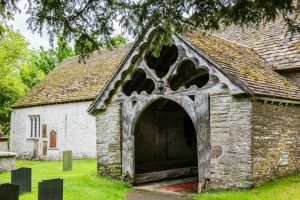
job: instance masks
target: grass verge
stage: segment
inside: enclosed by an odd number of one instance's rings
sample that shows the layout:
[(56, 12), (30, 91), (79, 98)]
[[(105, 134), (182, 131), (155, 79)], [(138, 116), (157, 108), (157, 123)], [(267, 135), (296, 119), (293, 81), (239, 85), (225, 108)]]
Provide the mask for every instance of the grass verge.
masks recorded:
[(193, 197), (200, 200), (300, 200), (300, 174), (292, 176), (284, 177), (267, 182), (253, 189), (237, 191), (226, 191), (213, 193), (209, 193), (197, 194)]
[[(64, 178), (64, 200), (120, 200), (125, 199), (125, 193), (129, 190), (129, 186), (123, 182), (104, 177), (98, 177), (96, 174), (96, 160), (91, 160), (73, 160), (73, 171), (62, 172), (62, 161), (38, 161), (16, 160), (16, 167), (32, 167), (32, 193), (24, 194), (20, 196), (20, 200), (36, 200), (38, 195), (37, 188), (38, 182), (44, 179), (55, 178)], [(300, 174), (272, 180), (253, 189), (237, 191), (228, 191), (209, 193), (195, 194), (193, 198), (200, 200), (300, 200)], [(0, 184), (10, 182), (10, 173), (6, 172), (7, 173), (0, 173)]]
[[(16, 160), (16, 168), (21, 167), (32, 167), (32, 192), (26, 194), (20, 195), (20, 200), (36, 200), (38, 197), (38, 190), (37, 186), (39, 181), (43, 179), (58, 178), (64, 178), (64, 199), (67, 200), (120, 200), (125, 199), (125, 193), (128, 189), (128, 185), (124, 182), (113, 180), (109, 178), (103, 177), (98, 177), (96, 174), (96, 160), (73, 160), (73, 170), (64, 172), (62, 170), (62, 161), (34, 161)], [(10, 173), (0, 173), (0, 184), (5, 183), (10, 183)]]

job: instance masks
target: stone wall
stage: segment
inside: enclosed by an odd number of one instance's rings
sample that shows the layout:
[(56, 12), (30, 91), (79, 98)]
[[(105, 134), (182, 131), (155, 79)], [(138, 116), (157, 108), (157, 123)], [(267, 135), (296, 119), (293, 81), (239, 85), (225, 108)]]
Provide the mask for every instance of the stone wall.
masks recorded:
[(210, 124), (211, 150), (210, 173), (210, 189), (243, 188), (247, 188), (252, 186), (251, 178), (252, 174), (251, 139), (251, 128), (252, 106), (250, 98), (246, 97), (234, 97), (228, 94), (210, 94)]
[(261, 102), (253, 102), (253, 179), (254, 184), (258, 184), (269, 179), (289, 174), (300, 172), (300, 106), (289, 106), (274, 104), (265, 104)]
[(15, 167), (15, 158), (17, 154), (12, 152), (6, 152), (0, 151), (0, 172), (6, 171), (10, 171), (14, 169)]
[(293, 82), (298, 86), (300, 87), (300, 71), (298, 70), (299, 71), (296, 71), (284, 72), (280, 74), (282, 75), (292, 82)]
[(9, 139), (7, 138), (0, 138), (0, 151), (9, 151)]
[[(95, 117), (88, 114), (87, 109), (91, 102), (82, 102), (62, 104), (39, 106), (25, 108), (13, 109), (11, 116), (10, 150), (18, 153), (19, 157), (31, 159), (33, 155), (34, 149), (36, 149), (37, 157), (41, 159), (61, 159), (63, 150), (72, 150), (73, 154), (73, 158), (96, 158), (96, 132)], [(30, 115), (40, 115), (40, 137), (36, 138), (30, 138)], [(50, 148), (50, 133), (53, 129), (57, 134), (56, 148)], [(42, 137), (42, 125), (47, 124), (46, 132), (47, 136), (46, 139)], [(45, 139), (47, 142), (47, 156), (43, 156), (43, 148)], [(38, 146), (35, 147), (36, 141)]]
[(112, 103), (107, 106), (106, 110), (103, 111), (97, 114), (96, 118), (97, 148), (97, 164), (98, 174), (102, 175), (106, 175), (120, 179), (122, 170), (121, 163), (121, 104), (117, 103)]

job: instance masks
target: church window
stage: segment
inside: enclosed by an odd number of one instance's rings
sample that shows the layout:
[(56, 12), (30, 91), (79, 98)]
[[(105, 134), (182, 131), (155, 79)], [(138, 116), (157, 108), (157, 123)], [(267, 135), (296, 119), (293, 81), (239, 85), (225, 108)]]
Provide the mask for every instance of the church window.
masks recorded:
[(36, 138), (40, 137), (40, 117), (39, 115), (35, 115), (33, 116), (29, 116), (30, 118), (30, 137), (32, 138)]

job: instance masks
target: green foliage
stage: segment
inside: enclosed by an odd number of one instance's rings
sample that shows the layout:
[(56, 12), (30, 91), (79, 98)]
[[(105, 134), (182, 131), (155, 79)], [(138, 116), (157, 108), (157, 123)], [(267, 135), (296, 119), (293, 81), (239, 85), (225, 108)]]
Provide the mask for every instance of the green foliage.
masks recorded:
[(23, 83), (21, 74), (28, 69), (28, 55), (29, 53), (28, 48), (28, 44), (23, 37), (18, 32), (14, 32), (11, 28), (5, 28), (4, 33), (0, 37), (0, 93), (0, 128), (4, 133), (8, 133), (9, 129), (10, 105), (13, 103), (21, 96), (25, 93), (27, 89), (27, 85)]
[[(41, 70), (46, 74), (53, 70), (56, 65), (66, 58), (71, 57), (77, 55), (79, 55), (81, 51), (80, 49), (74, 49), (70, 46), (65, 38), (60, 34), (59, 34), (57, 38), (57, 41), (56, 48), (51, 48), (47, 50), (46, 50), (42, 47), (37, 51), (33, 52), (32, 56), (31, 61), (33, 65), (34, 66), (40, 70)], [(112, 45), (114, 46), (118, 46), (126, 43), (127, 39), (122, 36), (118, 35), (119, 36), (112, 37)], [(102, 46), (104, 49), (112, 47), (110, 43)]]
[[(37, 199), (38, 193), (38, 182), (44, 179), (56, 178), (59, 177), (64, 179), (64, 199), (69, 200), (121, 200), (125, 198), (125, 193), (128, 189), (128, 185), (123, 182), (110, 179), (111, 178), (97, 176), (96, 167), (96, 160), (73, 160), (73, 170), (63, 172), (63, 165), (62, 161), (34, 161), (16, 160), (16, 167), (28, 167), (32, 168), (33, 172), (32, 177), (32, 192), (20, 195), (20, 200), (33, 200)], [(10, 182), (10, 173), (2, 173), (0, 176), (0, 184)]]
[[(160, 28), (161, 30), (156, 42), (160, 45), (170, 45), (170, 36), (174, 33), (180, 33), (188, 29), (218, 30), (222, 27), (233, 25), (246, 26), (257, 26), (264, 23), (272, 21), (279, 17), (283, 18), (286, 22), (290, 31), (300, 33), (299, 15), (293, 15), (297, 10), (293, 3), (297, 0), (134, 0), (51, 0), (47, 1), (37, 0), (27, 0), (29, 6), (24, 11), (30, 15), (28, 22), (31, 30), (41, 32), (45, 28), (50, 36), (52, 42), (58, 33), (61, 33), (63, 37), (72, 40), (77, 54), (84, 55), (92, 51), (113, 45), (115, 41), (111, 38), (114, 32), (114, 23), (118, 23), (119, 27), (124, 31), (135, 36), (142, 33), (149, 28)], [(20, 0), (0, 0), (0, 20), (6, 20), (19, 10), (16, 5)], [(155, 53), (159, 52), (160, 46), (159, 45)]]
[[(12, 28), (6, 28), (2, 35), (0, 35), (0, 112), (0, 130), (6, 134), (9, 134), (10, 111), (11, 112), (10, 106), (42, 79), (59, 63), (64, 59), (76, 55), (76, 51), (70, 46), (65, 38), (60, 35), (57, 36), (57, 43), (55, 48), (51, 48), (47, 50), (41, 47), (39, 50), (28, 50), (28, 44), (20, 33), (13, 31)], [(112, 37), (113, 45), (120, 45), (125, 43), (126, 39), (121, 36)], [(109, 48), (110, 46), (106, 44), (105, 48)]]
[(221, 192), (209, 193), (198, 194), (194, 196), (196, 199), (203, 200), (295, 200), (300, 199), (300, 174), (292, 176), (284, 177), (270, 181), (259, 186), (253, 189), (242, 190), (236, 191), (225, 191)]
[(14, 14), (14, 13), (19, 12), (19, 10), (17, 6), (17, 3), (21, 0), (0, 0), (0, 35), (4, 34), (6, 30), (5, 21), (11, 19)]
[[(290, 14), (297, 12), (291, 0), (139, 0), (135, 1), (129, 0), (59, 0), (46, 1), (34, 0), (29, 0), (29, 6), (27, 11), (30, 15), (29, 23), (31, 30), (42, 31), (42, 27), (46, 28), (49, 35), (53, 38), (57, 32), (61, 32), (64, 37), (74, 41), (76, 52), (80, 54), (85, 54), (96, 49), (100, 49), (108, 44), (113, 45), (112, 35), (114, 31), (114, 23), (116, 23), (126, 32), (135, 36), (142, 33), (150, 28), (160, 28), (159, 37), (156, 38), (158, 45), (170, 45), (170, 36), (174, 33), (180, 33), (189, 29), (217, 30), (230, 25), (249, 26), (253, 25), (258, 26), (259, 24), (272, 21), (279, 17), (283, 18), (287, 23), (290, 30), (300, 32), (299, 20), (294, 19), (298, 16)], [(160, 46), (158, 46), (158, 50), (155, 53), (159, 52)]]
[(113, 37), (112, 38), (113, 46), (120, 46), (121, 45), (126, 44), (127, 40), (126, 38), (120, 35), (118, 35)]
[[(26, 194), (20, 195), (20, 200), (28, 200), (37, 199), (38, 182), (44, 179), (56, 178), (59, 177), (64, 179), (64, 199), (71, 200), (76, 200), (81, 199), (92, 200), (97, 199), (102, 200), (119, 200), (124, 199), (126, 190), (128, 192), (128, 185), (124, 182), (112, 180), (108, 178), (99, 176), (96, 175), (96, 160), (73, 160), (73, 169), (70, 171), (63, 172), (63, 165), (62, 161), (39, 161), (17, 160), (16, 163), (16, 167), (31, 167), (33, 171), (32, 180), (32, 192)], [(236, 191), (232, 191), (214, 192), (193, 195), (195, 199), (204, 200), (297, 200), (300, 196), (300, 174), (276, 179), (266, 183), (253, 189)], [(10, 182), (10, 172), (0, 173), (0, 184)]]
[(65, 38), (58, 34), (56, 48), (51, 48), (47, 50), (46, 50), (42, 47), (41, 46), (39, 50), (33, 52), (32, 55), (31, 62), (33, 66), (41, 70), (47, 75), (50, 71), (54, 69), (54, 67), (64, 59), (76, 55), (75, 51), (73, 49), (68, 43)]
[(37, 51), (32, 51), (28, 49), (28, 44), (20, 33), (13, 31), (11, 27), (6, 27), (3, 33), (0, 37), (0, 80), (1, 78), (0, 87), (0, 130), (6, 134), (9, 134), (10, 110), (11, 112), (10, 106), (42, 79), (54, 68), (56, 64), (60, 62), (65, 58), (76, 55), (74, 51), (67, 43), (63, 37), (59, 36), (57, 42), (57, 47), (54, 49), (45, 50), (41, 48)]
[(30, 52), (27, 58), (28, 58), (28, 63), (25, 64), (27, 65), (22, 66), (20, 72), (21, 80), (26, 86), (26, 92), (41, 80), (45, 77), (45, 73), (38, 67), (32, 63), (34, 60), (35, 54), (32, 52)]

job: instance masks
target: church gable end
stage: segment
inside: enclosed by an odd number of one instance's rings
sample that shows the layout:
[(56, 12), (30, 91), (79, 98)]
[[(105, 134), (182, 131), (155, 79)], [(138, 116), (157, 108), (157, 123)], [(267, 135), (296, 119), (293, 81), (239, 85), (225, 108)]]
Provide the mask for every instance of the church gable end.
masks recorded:
[[(170, 94), (180, 92), (186, 92), (199, 90), (201, 88), (203, 91), (218, 90), (218, 88), (228, 88), (231, 94), (240, 94), (244, 92), (238, 84), (231, 78), (227, 77), (225, 73), (216, 68), (211, 61), (194, 50), (183, 40), (175, 35), (173, 38), (174, 45), (163, 47), (159, 57), (157, 58), (152, 55), (151, 48), (151, 41), (153, 37), (153, 33), (149, 34), (148, 40), (141, 44), (134, 49), (126, 62), (121, 65), (101, 93), (90, 107), (88, 112), (93, 113), (100, 109), (104, 109), (112, 97), (121, 99), (124, 96), (129, 96), (139, 94), (161, 94), (162, 92), (165, 94)], [(118, 98), (115, 94), (119, 94)]]
[(133, 184), (158, 181), (165, 179), (194, 176), (198, 181), (198, 188), (199, 192), (210, 189), (231, 188), (248, 188), (257, 183), (253, 181), (253, 164), (252, 147), (253, 137), (252, 119), (254, 114), (253, 101), (257, 99), (267, 98), (285, 104), (299, 102), (300, 89), (274, 71), (251, 49), (211, 36), (204, 36), (199, 33), (182, 36), (173, 36), (173, 44), (162, 48), (159, 57), (153, 57), (152, 52), (152, 40), (155, 36), (155, 30), (148, 33), (145, 41), (136, 43), (131, 51), (94, 102), (89, 108), (89, 112), (97, 116), (97, 155), (98, 173), (124, 179)]
[[(244, 168), (250, 170), (249, 151), (242, 153), (232, 149), (234, 156), (227, 154), (226, 149), (232, 146), (232, 138), (226, 136), (230, 131), (227, 123), (222, 123), (222, 129), (217, 125), (224, 117), (220, 109), (232, 114), (225, 119), (236, 127), (242, 126), (238, 130), (243, 130), (241, 143), (250, 143), (249, 118), (240, 119), (241, 113), (235, 113), (234, 110), (243, 108), (243, 112), (250, 116), (251, 110), (251, 103), (249, 97), (234, 80), (228, 77), (207, 58), (194, 50), (180, 37), (173, 36), (173, 45), (163, 47), (159, 57), (153, 57), (151, 50), (151, 37), (145, 43), (140, 45), (140, 49), (133, 50), (135, 56), (129, 55), (130, 59), (120, 67), (105, 88), (91, 107), (97, 120), (98, 173), (125, 179), (134, 184), (162, 179), (167, 176), (168, 178), (190, 176), (198, 176), (199, 182), (199, 190), (203, 189), (209, 180), (215, 183), (229, 176), (233, 179), (239, 180), (234, 170), (228, 170), (229, 174), (224, 177), (221, 171), (217, 169), (218, 162), (231, 162), (230, 159), (238, 160), (244, 163)], [(239, 182), (219, 184), (223, 187), (234, 187), (239, 184), (248, 187), (252, 184), (246, 181)], [(215, 156), (210, 159), (210, 148), (211, 144), (222, 151), (222, 155)], [(249, 176), (250, 171), (246, 171), (242, 176)], [(209, 117), (216, 125), (211, 126)], [(167, 175), (160, 170), (168, 169)], [(241, 132), (234, 131), (235, 137)], [(239, 96), (244, 96), (240, 101)]]

